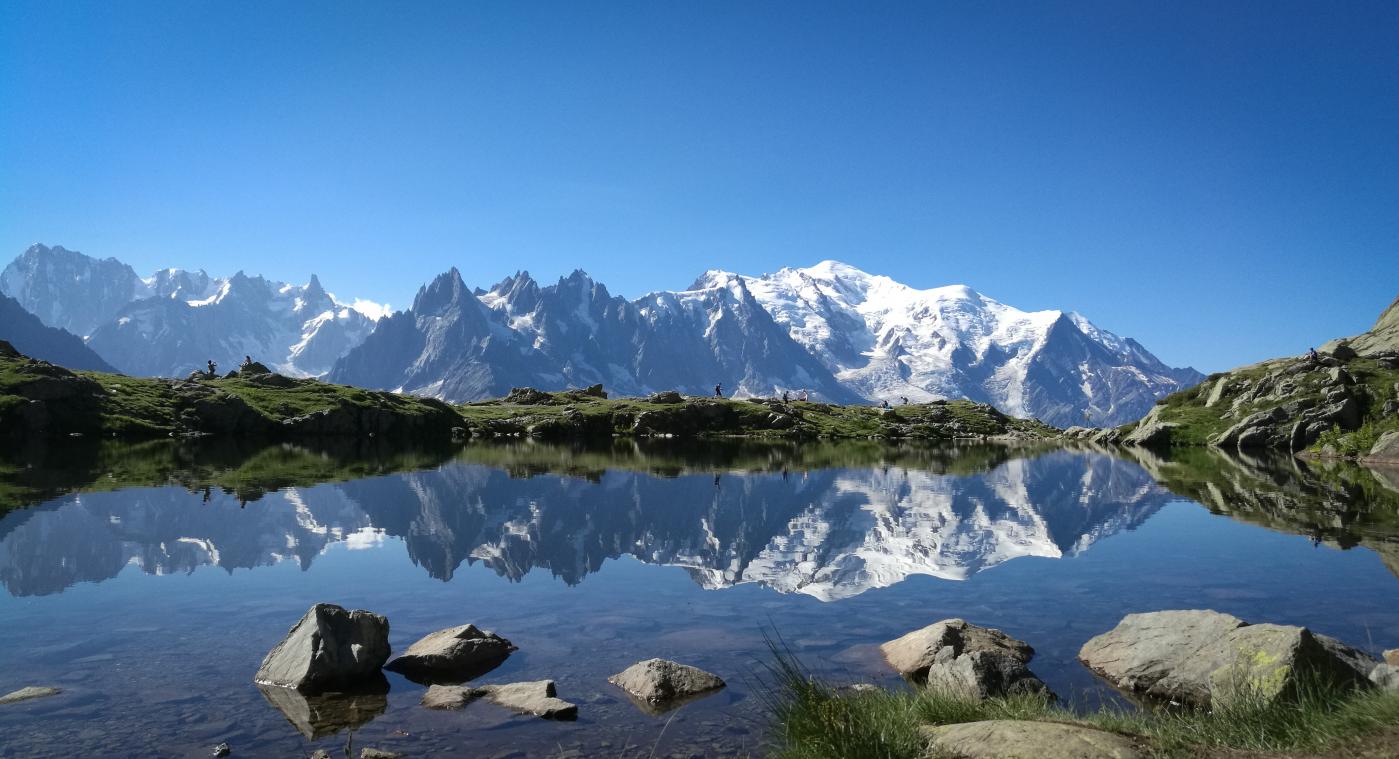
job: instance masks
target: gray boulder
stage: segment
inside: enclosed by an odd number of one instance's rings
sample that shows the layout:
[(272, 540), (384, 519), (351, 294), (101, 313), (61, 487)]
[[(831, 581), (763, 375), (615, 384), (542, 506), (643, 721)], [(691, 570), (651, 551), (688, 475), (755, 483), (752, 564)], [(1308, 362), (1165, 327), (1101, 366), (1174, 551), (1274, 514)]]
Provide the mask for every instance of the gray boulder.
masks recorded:
[(1399, 462), (1399, 431), (1389, 431), (1382, 434), (1366, 455), (1367, 460), (1389, 462)]
[(609, 682), (621, 688), (635, 698), (649, 705), (655, 706), (666, 705), (725, 688), (725, 682), (718, 676), (695, 667), (657, 658), (636, 663), (621, 672), (609, 677)]
[(531, 714), (548, 719), (572, 720), (577, 718), (577, 705), (557, 698), (554, 680), (543, 680), (499, 685), (485, 685), (478, 689), (487, 699), (501, 706), (523, 713)]
[(941, 621), (883, 644), (881, 650), (887, 662), (902, 675), (914, 682), (981, 699), (1018, 693), (1034, 693), (1054, 697), (1047, 686), (1026, 667), (1035, 652), (1027, 643), (1012, 638), (999, 630), (972, 625), (958, 618)]
[(501, 664), (517, 648), (508, 640), (492, 632), (480, 630), (471, 623), (430, 633), (411, 645), (404, 653), (388, 663), (386, 669), (401, 673), (413, 680), (424, 682), (459, 683), (483, 675)]
[(1088, 641), (1079, 651), (1079, 661), (1120, 689), (1155, 699), (1204, 708), (1242, 698), (1270, 700), (1291, 697), (1301, 677), (1316, 677), (1340, 687), (1363, 686), (1376, 661), (1334, 639), (1315, 634), (1302, 627), (1267, 624), (1251, 625), (1233, 616), (1212, 611), (1186, 610), (1127, 615), (1114, 629)]
[(928, 738), (929, 746), (935, 756), (953, 756), (965, 759), (1135, 759), (1146, 756), (1131, 739), (1114, 733), (1082, 726), (1051, 722), (1008, 720), (989, 720), (923, 728), (922, 732)]
[(1399, 692), (1399, 666), (1389, 663), (1381, 663), (1373, 669), (1369, 677), (1370, 682), (1377, 687), (1387, 691)]
[(255, 677), (255, 683), (293, 689), (305, 694), (314, 694), (331, 689), (352, 689), (382, 680), (381, 668), (390, 655), (388, 639), (389, 623), (385, 617), (362, 610), (348, 611), (338, 605), (321, 603), (313, 606), (265, 657)]

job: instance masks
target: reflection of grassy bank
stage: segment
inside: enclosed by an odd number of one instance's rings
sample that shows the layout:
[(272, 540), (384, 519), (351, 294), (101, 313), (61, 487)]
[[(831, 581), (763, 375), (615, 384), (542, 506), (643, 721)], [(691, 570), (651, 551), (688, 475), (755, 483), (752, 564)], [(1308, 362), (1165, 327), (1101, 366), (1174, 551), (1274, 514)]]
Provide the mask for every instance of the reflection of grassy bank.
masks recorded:
[(72, 492), (112, 491), (125, 488), (176, 485), (194, 491), (212, 487), (249, 501), (281, 488), (355, 479), (435, 466), (452, 457), (453, 446), (407, 446), (374, 440), (327, 440), (311, 446), (284, 444), (251, 444), (234, 440), (157, 440), (134, 444), (103, 440), (79, 439), (34, 444), (0, 456), (0, 513)]
[(930, 755), (923, 727), (988, 720), (1026, 720), (1068, 723), (1104, 730), (1134, 739), (1146, 755), (1169, 757), (1235, 757), (1278, 752), (1315, 752), (1325, 755), (1394, 756), (1390, 753), (1368, 754), (1364, 751), (1390, 746), (1399, 734), (1399, 693), (1370, 691), (1349, 694), (1320, 687), (1305, 687), (1294, 701), (1267, 703), (1261, 700), (1245, 700), (1207, 712), (1141, 708), (1135, 711), (1106, 706), (1083, 714), (1033, 695), (980, 701), (930, 690), (842, 690), (810, 676), (788, 655), (778, 655), (767, 697), (774, 724), (775, 756), (784, 759), (921, 759)]

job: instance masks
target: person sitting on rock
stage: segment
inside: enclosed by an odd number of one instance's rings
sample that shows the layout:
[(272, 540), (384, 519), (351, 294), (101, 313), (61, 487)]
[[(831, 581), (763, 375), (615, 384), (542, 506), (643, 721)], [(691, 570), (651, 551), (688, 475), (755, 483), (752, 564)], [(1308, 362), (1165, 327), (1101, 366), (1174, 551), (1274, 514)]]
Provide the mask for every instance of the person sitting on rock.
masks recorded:
[(245, 355), (245, 359), (243, 363), (240, 368), (247, 367), (253, 364), (253, 360), (251, 359), (250, 355)]
[(889, 409), (890, 405), (887, 399), (881, 400), (881, 409)]
[(215, 361), (209, 359), (208, 364), (208, 375), (211, 377), (217, 377), (217, 365)]

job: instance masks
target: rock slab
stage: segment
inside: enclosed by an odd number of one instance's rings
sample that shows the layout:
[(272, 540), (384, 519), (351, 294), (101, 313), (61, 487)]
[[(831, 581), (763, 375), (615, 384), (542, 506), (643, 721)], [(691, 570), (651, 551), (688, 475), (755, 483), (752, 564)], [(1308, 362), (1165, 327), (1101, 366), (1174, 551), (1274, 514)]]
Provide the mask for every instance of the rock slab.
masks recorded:
[(313, 606), (265, 657), (255, 677), (257, 684), (289, 688), (305, 694), (316, 694), (330, 689), (353, 688), (358, 685), (379, 681), (382, 677), (380, 670), (391, 653), (388, 640), (389, 624), (385, 617), (362, 610), (349, 611), (337, 605), (321, 603)]
[(62, 692), (60, 688), (43, 686), (28, 686), (0, 696), (0, 705), (10, 704), (57, 695)]
[(914, 682), (980, 699), (1022, 693), (1053, 695), (1048, 687), (1026, 666), (1035, 653), (1028, 644), (1010, 637), (999, 630), (972, 625), (961, 619), (947, 619), (882, 644), (881, 650), (887, 662), (898, 672)]
[(431, 685), (420, 701), (421, 705), (427, 708), (441, 710), (453, 710), (463, 708), (472, 701), (484, 695), (485, 691), (481, 689), (457, 686), (443, 685)]
[(1139, 759), (1145, 756), (1130, 739), (1113, 733), (1081, 726), (1049, 722), (1006, 720), (990, 720), (924, 728), (923, 732), (929, 739), (930, 748), (939, 756), (954, 756), (966, 759)]
[(481, 630), (471, 623), (430, 633), (414, 643), (402, 654), (389, 663), (386, 668), (403, 674), (414, 680), (447, 683), (462, 682), (482, 675), (497, 667), (517, 649), (510, 641), (492, 632)]
[(659, 658), (654, 658), (639, 662), (608, 678), (609, 682), (621, 688), (634, 697), (649, 704), (658, 705), (689, 698), (725, 687), (725, 682), (718, 676), (695, 667)]
[(571, 720), (577, 718), (577, 705), (557, 698), (555, 683), (551, 680), (543, 680), (497, 685), (485, 685), (479, 689), (486, 698), (499, 705), (523, 713), (532, 714), (548, 719)]
[(1204, 708), (1241, 698), (1260, 698), (1268, 701), (1291, 696), (1302, 676), (1317, 677), (1341, 687), (1364, 686), (1377, 661), (1340, 642), (1300, 627), (1269, 624), (1251, 625), (1231, 615), (1205, 610), (1177, 610), (1128, 615), (1112, 630), (1087, 641), (1078, 654), (1081, 662), (1118, 688), (1155, 699)]

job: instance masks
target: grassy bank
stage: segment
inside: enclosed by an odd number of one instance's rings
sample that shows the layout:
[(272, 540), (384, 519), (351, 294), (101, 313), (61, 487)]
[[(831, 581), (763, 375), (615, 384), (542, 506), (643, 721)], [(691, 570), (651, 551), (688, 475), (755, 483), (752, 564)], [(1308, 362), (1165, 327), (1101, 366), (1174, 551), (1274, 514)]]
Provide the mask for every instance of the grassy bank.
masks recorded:
[(810, 676), (791, 655), (778, 654), (765, 695), (774, 721), (775, 756), (779, 759), (921, 759), (931, 755), (921, 727), (988, 720), (1027, 720), (1069, 723), (1106, 730), (1132, 738), (1148, 756), (1173, 757), (1270, 755), (1280, 753), (1392, 756), (1383, 752), (1399, 734), (1399, 693), (1371, 691), (1349, 694), (1321, 687), (1303, 687), (1295, 700), (1284, 703), (1245, 701), (1211, 711), (1148, 709), (1131, 710), (1106, 706), (1083, 713), (1036, 696), (1022, 696), (982, 701), (932, 690), (841, 689)]

